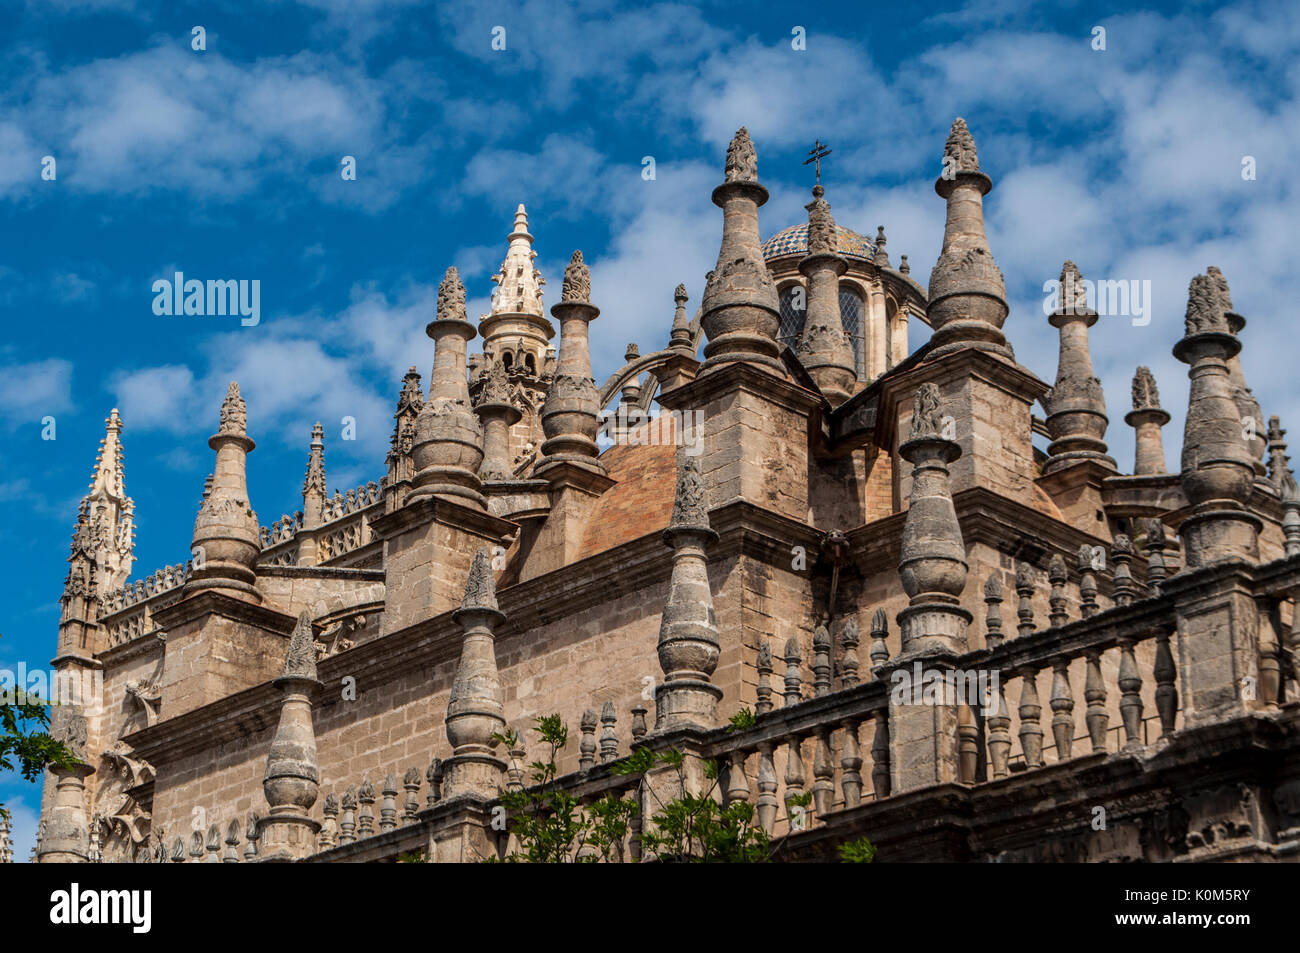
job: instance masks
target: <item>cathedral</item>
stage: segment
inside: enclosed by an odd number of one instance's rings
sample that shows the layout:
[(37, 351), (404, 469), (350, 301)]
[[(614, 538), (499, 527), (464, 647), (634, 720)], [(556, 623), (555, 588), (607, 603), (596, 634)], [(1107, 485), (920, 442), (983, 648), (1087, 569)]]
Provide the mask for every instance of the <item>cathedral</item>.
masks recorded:
[[(657, 350), (628, 345), (625, 364), (601, 384), (593, 378), (588, 337), (603, 298), (576, 250), (548, 310), (525, 206), (518, 206), (488, 313), (471, 322), (457, 269), (448, 267), (438, 290), (428, 380), (419, 354), (398, 388), (391, 445), (376, 481), (330, 495), (323, 428), (310, 433), (301, 502), (250, 500), (245, 473), (259, 418), (234, 381), (213, 416), (212, 465), (187, 553), (152, 573), (133, 576), (134, 504), (125, 492), (123, 420), (113, 411), (75, 524), (53, 668), (71, 680), (102, 672), (102, 697), (54, 708), (51, 730), (82, 762), (46, 773), (36, 857), (39, 861), (180, 863), (478, 861), (504, 857), (518, 845), (499, 800), (543, 754), (534, 723), (557, 713), (578, 741), (561, 750), (556, 785), (586, 807), (612, 793), (640, 805), (612, 858), (648, 862), (640, 837), (662, 797), (710, 789), (721, 803), (749, 802), (781, 861), (837, 860), (839, 846), (868, 837), (882, 861), (1297, 861), (1300, 852), (1300, 498), (1277, 417), (1265, 419), (1238, 362), (1246, 325), (1216, 267), (1190, 278), (1184, 336), (1166, 343), (1188, 368), (1189, 391), (1179, 467), (1169, 470), (1161, 434), (1169, 419), (1150, 371), (1136, 366), (1125, 435), (1116, 434), (1088, 347), (1098, 316), (1077, 265), (1065, 261), (1050, 325), (1059, 331), (1059, 364), (1049, 381), (1016, 360), (1010, 316), (1003, 277), (985, 234), (983, 199), (994, 186), (964, 120), (952, 124), (935, 190), (947, 209), (942, 248), (925, 287), (889, 255), (883, 227), (871, 238), (838, 225), (819, 182), (802, 221), (763, 236), (758, 213), (768, 198), (747, 129), (736, 132), (711, 201), (722, 211), (719, 254), (697, 307), (678, 285)], [(640, 748), (684, 753), (685, 772), (618, 770)], [(1134, 473), (1120, 472), (1107, 440), (1135, 440)], [(262, 526), (257, 508), (288, 509)]]

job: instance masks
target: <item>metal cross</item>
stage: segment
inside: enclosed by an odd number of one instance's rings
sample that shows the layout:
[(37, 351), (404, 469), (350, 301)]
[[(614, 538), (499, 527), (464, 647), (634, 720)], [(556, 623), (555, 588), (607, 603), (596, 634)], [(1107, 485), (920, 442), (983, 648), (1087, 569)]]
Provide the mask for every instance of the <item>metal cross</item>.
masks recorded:
[(830, 154), (832, 150), (818, 139), (809, 153), (810, 157), (802, 163), (806, 165), (811, 163), (815, 164), (816, 183), (819, 184), (820, 180), (820, 160)]

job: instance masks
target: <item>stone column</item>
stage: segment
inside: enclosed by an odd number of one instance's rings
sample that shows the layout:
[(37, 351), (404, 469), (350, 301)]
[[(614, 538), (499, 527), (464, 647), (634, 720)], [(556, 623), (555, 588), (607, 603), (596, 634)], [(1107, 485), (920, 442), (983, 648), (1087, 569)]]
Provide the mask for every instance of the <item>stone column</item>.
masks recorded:
[(1135, 475), (1151, 475), (1167, 473), (1166, 461), (1162, 440), (1162, 427), (1171, 420), (1169, 413), (1160, 407), (1156, 382), (1148, 367), (1139, 366), (1132, 381), (1132, 395), (1133, 409), (1125, 417), (1125, 422), (1134, 428), (1136, 443), (1134, 471)]
[(758, 183), (756, 152), (746, 128), (740, 128), (731, 142), (727, 154), (724, 183), (713, 190), (712, 199), (724, 212), (723, 234), (716, 268), (709, 274), (703, 298), (702, 327), (708, 338), (701, 375), (712, 373), (728, 362), (746, 362), (764, 366), (773, 373), (785, 377), (776, 340), (780, 320), (776, 287), (762, 256), (757, 209), (768, 200), (768, 191)]
[(86, 805), (86, 779), (96, 770), (85, 762), (86, 754), (87, 726), (86, 718), (78, 706), (58, 705), (51, 710), (50, 736), (60, 742), (79, 763), (66, 768), (49, 768), (55, 779), (55, 788), (52, 800), (42, 814), (43, 835), (38, 840), (37, 863), (86, 863), (90, 861), (90, 833)]
[(496, 662), (494, 629), (505, 617), (498, 607), (490, 552), (485, 548), (478, 551), (471, 566), (461, 606), (452, 615), (464, 632), (460, 660), (452, 686), (446, 716), (446, 732), (454, 754), (442, 763), (445, 774), (444, 800), (466, 794), (488, 799), (495, 797), (506, 767), (505, 762), (493, 753), (498, 743), (493, 736), (505, 731), (503, 699)]
[(483, 458), (483, 436), (479, 417), (471, 410), (467, 377), (467, 343), (478, 334), (466, 317), (465, 290), (455, 267), (449, 267), (439, 287), (436, 319), (427, 325), (426, 334), (435, 341), (435, 357), (428, 398), (416, 418), (412, 454), (416, 472), (407, 503), (438, 496), (451, 498), (480, 510), (485, 510), (486, 504), (478, 472)]
[(249, 500), (246, 477), (246, 455), (256, 447), (246, 431), (246, 408), (236, 382), (231, 382), (221, 408), (219, 432), (209, 439), (209, 445), (217, 454), (210, 492), (206, 495), (196, 519), (192, 545), (193, 570), (185, 588), (186, 596), (205, 590), (216, 590), (243, 600), (260, 604), (261, 596), (254, 586), (256, 575), (253, 567), (261, 550), (257, 517)]
[(696, 456), (687, 455), (684, 447), (678, 450), (677, 488), (672, 515), (663, 539), (673, 550), (673, 565), (667, 601), (662, 614), (657, 653), (665, 681), (656, 687), (656, 731), (686, 725), (713, 727), (717, 719), (717, 704), (723, 692), (709, 681), (719, 659), (720, 647), (711, 590), (707, 570), (706, 547), (718, 539), (709, 522), (705, 488)]
[(968, 571), (963, 542), (951, 499), (947, 467), (961, 452), (957, 444), (946, 437), (951, 418), (945, 418), (937, 385), (925, 382), (914, 396), (910, 438), (899, 447), (903, 457), (913, 464), (912, 490), (903, 532), (899, 570), (903, 586), (911, 601), (897, 616), (902, 636), (902, 652), (876, 669), (877, 677), (890, 682), (888, 740), (891, 791), (895, 794), (961, 779), (958, 741), (961, 704), (950, 704), (946, 689), (939, 700), (924, 695), (924, 687), (933, 678), (946, 679), (953, 670), (954, 659), (967, 649), (970, 614), (958, 604)]
[(599, 396), (592, 376), (589, 346), (589, 323), (599, 315), (599, 309), (590, 303), (590, 274), (580, 251), (575, 251), (565, 273), (560, 302), (552, 307), (552, 315), (560, 322), (560, 345), (555, 372), (542, 408), (542, 423), (546, 439), (541, 448), (542, 455), (534, 469), (535, 477), (550, 480), (575, 468), (605, 477), (604, 466), (598, 461), (599, 449), (595, 440), (598, 426)]
[(899, 446), (900, 455), (913, 465), (911, 494), (902, 536), (899, 573), (910, 602), (898, 615), (902, 638), (902, 655), (957, 654), (967, 651), (967, 629), (972, 617), (959, 603), (968, 571), (963, 540), (951, 496), (947, 465), (959, 457), (961, 448), (946, 435), (951, 428), (951, 418), (945, 418), (936, 384), (922, 384), (914, 400), (909, 439)]
[(947, 215), (942, 250), (930, 277), (928, 312), (934, 332), (932, 357), (969, 346), (989, 350), (1009, 358), (1014, 357), (1001, 329), (1009, 312), (1005, 297), (1005, 282), (988, 246), (984, 227), (982, 199), (992, 188), (992, 178), (980, 171), (975, 143), (963, 118), (955, 119), (945, 146), (943, 172), (935, 184), (936, 192), (947, 201)]
[(270, 811), (260, 822), (258, 859), (264, 862), (282, 862), (303, 858), (315, 852), (319, 824), (309, 816), (320, 789), (316, 744), (312, 720), (312, 698), (322, 685), (317, 677), (315, 645), (310, 615), (303, 611), (291, 636), (282, 674), (272, 682), (282, 694), (280, 717), (268, 756), (262, 788)]
[[(1256, 477), (1261, 479), (1267, 472), (1262, 460), (1267, 447), (1265, 424), (1261, 408), (1245, 378), (1238, 352), (1230, 356), (1227, 360), (1233, 399), (1238, 409), (1243, 427), (1249, 427), (1250, 433), (1247, 439), (1251, 454)], [(1246, 325), (1246, 319), (1234, 311), (1228, 283), (1220, 270), (1214, 266), (1209, 266), (1206, 273), (1216, 286), (1224, 310), (1229, 332), (1238, 337)], [(1247, 419), (1254, 423), (1246, 424)]]
[(1255, 477), (1255, 459), (1232, 390), (1228, 359), (1239, 352), (1241, 344), (1229, 329), (1224, 303), (1214, 279), (1204, 274), (1192, 279), (1185, 322), (1185, 337), (1174, 346), (1174, 357), (1190, 365), (1189, 376), (1191, 381), (1182, 455), (1181, 475), (1184, 492), (1194, 509), (1178, 529), (1183, 539), (1187, 570), (1218, 560), (1233, 557), (1255, 561), (1258, 557), (1257, 537), (1262, 521), (1246, 509)]
[(483, 426), (484, 458), (478, 474), (484, 482), (509, 480), (513, 478), (513, 469), (509, 455), (509, 428), (521, 419), (522, 411), (511, 402), (507, 375), (504, 367), (498, 360), (491, 360), (474, 408)]
[(1108, 422), (1101, 382), (1095, 375), (1089, 349), (1088, 329), (1098, 321), (1098, 314), (1088, 307), (1083, 279), (1074, 263), (1066, 260), (1061, 274), (1058, 306), (1048, 321), (1059, 330), (1060, 342), (1058, 371), (1054, 387), (1041, 399), (1048, 410), (1046, 425), (1052, 440), (1047, 450), (1049, 458), (1044, 466), (1044, 474), (1049, 474), (1083, 461), (1091, 461), (1114, 472), (1116, 463), (1108, 454), (1104, 437)]
[(844, 333), (839, 302), (839, 278), (847, 269), (847, 261), (837, 253), (836, 226), (821, 185), (813, 188), (814, 201), (805, 206), (809, 214), (808, 251), (799, 264), (800, 272), (807, 278), (808, 294), (806, 321), (796, 349), (800, 360), (832, 406), (838, 406), (851, 396), (856, 380), (854, 355)]

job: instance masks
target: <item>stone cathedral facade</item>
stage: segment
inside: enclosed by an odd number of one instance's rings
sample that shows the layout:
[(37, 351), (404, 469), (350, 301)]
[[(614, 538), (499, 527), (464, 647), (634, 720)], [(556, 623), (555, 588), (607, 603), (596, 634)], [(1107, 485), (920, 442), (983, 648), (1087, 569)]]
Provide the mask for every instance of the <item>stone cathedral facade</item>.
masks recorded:
[[(712, 200), (722, 211), (720, 252), (697, 309), (679, 286), (657, 351), (628, 346), (627, 363), (601, 386), (593, 379), (587, 338), (603, 297), (576, 251), (548, 315), (524, 206), (518, 209), (489, 314), (471, 323), (457, 270), (447, 269), (427, 331), (434, 344), (400, 381), (391, 448), (376, 482), (330, 495), (320, 425), (310, 436), (301, 506), (262, 526), (244, 476), (258, 415), (232, 382), (208, 443), (215, 456), (187, 557), (133, 581), (133, 502), (125, 493), (122, 420), (113, 411), (73, 536), (54, 666), (70, 678), (102, 672), (102, 705), (56, 708), (53, 729), (85, 762), (47, 777), (37, 855), (42, 862), (390, 861), (413, 850), (436, 862), (482, 860), (511, 850), (511, 831), (493, 822), (500, 790), (522, 784), (534, 718), (558, 712), (573, 732), (558, 782), (584, 804), (615, 791), (642, 804), (618, 859), (644, 860), (637, 834), (650, 815), (649, 787), (667, 792), (676, 775), (619, 775), (612, 768), (637, 745), (687, 754), (686, 785), (703, 784), (702, 759), (720, 764), (717, 798), (749, 800), (785, 860), (835, 860), (838, 844), (869, 836), (883, 860), (1276, 861), (1300, 859), (1300, 499), (1277, 418), (1266, 423), (1236, 357), (1247, 337), (1217, 268), (1191, 278), (1183, 338), (1164, 342), (1190, 370), (1181, 464), (1167, 468), (1157, 383), (1139, 366), (1119, 437), (1088, 353), (1096, 321), (1077, 267), (1066, 261), (1052, 325), (1060, 331), (1060, 363), (1048, 380), (1016, 360), (1008, 301), (984, 228), (983, 198), (993, 186), (963, 119), (952, 125), (936, 190), (948, 209), (941, 253), (925, 288), (888, 255), (883, 228), (872, 240), (838, 225), (819, 183), (802, 222), (762, 240), (758, 214), (767, 197), (747, 130), (737, 132)], [(1120, 473), (1107, 440), (1136, 440), (1136, 473)], [(525, 739), (510, 750), (494, 738), (510, 725)], [(930, 337), (909, 355), (908, 323)]]

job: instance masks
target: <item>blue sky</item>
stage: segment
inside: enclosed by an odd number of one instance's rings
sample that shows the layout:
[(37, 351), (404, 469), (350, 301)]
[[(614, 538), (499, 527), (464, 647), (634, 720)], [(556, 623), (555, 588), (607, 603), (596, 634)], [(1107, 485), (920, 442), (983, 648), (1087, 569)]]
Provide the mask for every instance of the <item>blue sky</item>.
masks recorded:
[[(1175, 421), (1165, 430), (1168, 461), (1176, 469), (1187, 383), (1169, 348), (1180, 335), (1188, 279), (1211, 263), (1222, 267), (1247, 326), (1242, 362), (1265, 411), (1300, 426), (1291, 380), (1296, 191), (1291, 152), (1300, 122), (1300, 6), (1276, 4), (948, 4), (927, 12), (911, 4), (491, 3), (421, 5), (401, 0), (151, 4), (129, 0), (30, 0), (0, 10), (0, 305), (7, 317), (0, 353), (0, 547), (9, 611), (0, 621), (0, 668), (45, 666), (52, 655), (69, 537), (110, 407), (123, 414), (127, 491), (136, 499), (137, 576), (185, 558), (226, 382), (240, 380), (257, 449), (248, 463), (252, 501), (264, 525), (298, 507), (311, 423), (323, 420), (331, 489), (380, 478), (400, 376), (411, 363), (427, 375), (433, 346), (423, 333), (443, 269), (457, 264), (470, 294), (470, 315), (484, 313), (516, 204), (525, 202), (552, 304), (569, 254), (580, 247), (592, 266), (596, 378), (615, 369), (629, 340), (653, 350), (666, 341), (679, 281), (697, 303), (720, 239), (720, 213), (709, 201), (731, 133), (748, 124), (772, 199), (760, 214), (764, 235), (803, 219), (810, 175), (801, 162), (815, 137), (833, 146), (823, 177), (838, 223), (870, 235), (885, 224), (894, 263), (905, 252), (923, 284), (941, 245), (944, 205), (932, 190), (951, 118), (966, 116), (995, 189), (985, 202), (992, 250), (1007, 277), (1012, 310), (1006, 329), (1020, 360), (1049, 382), (1055, 376), (1056, 337), (1042, 313), (1042, 286), (1070, 256), (1088, 278), (1152, 280), (1154, 315), (1148, 327), (1106, 318), (1093, 330), (1093, 353), (1111, 408), (1110, 445), (1123, 467), (1132, 464), (1132, 432), (1122, 424), (1133, 367), (1149, 363)], [(261, 280), (261, 324), (243, 328), (236, 317), (154, 316), (152, 282), (180, 270), (189, 277)], [(0, 798), (16, 813), (19, 858), (29, 851), (38, 789), (0, 776)], [(357, 440), (339, 440), (342, 416), (357, 418)], [(356, 156), (356, 181), (339, 177), (342, 156)], [(57, 440), (41, 440), (41, 418), (56, 417)], [(193, 26), (206, 29), (206, 51), (190, 49)], [(56, 157), (57, 180), (40, 178), (45, 155)], [(1242, 180), (1242, 157), (1255, 157), (1258, 178)], [(492, 50), (493, 27), (505, 26), (506, 50)], [(806, 50), (791, 49), (793, 27), (806, 29)], [(656, 179), (641, 178), (643, 156), (655, 157)], [(1095, 26), (1106, 28), (1106, 50), (1091, 48)]]

